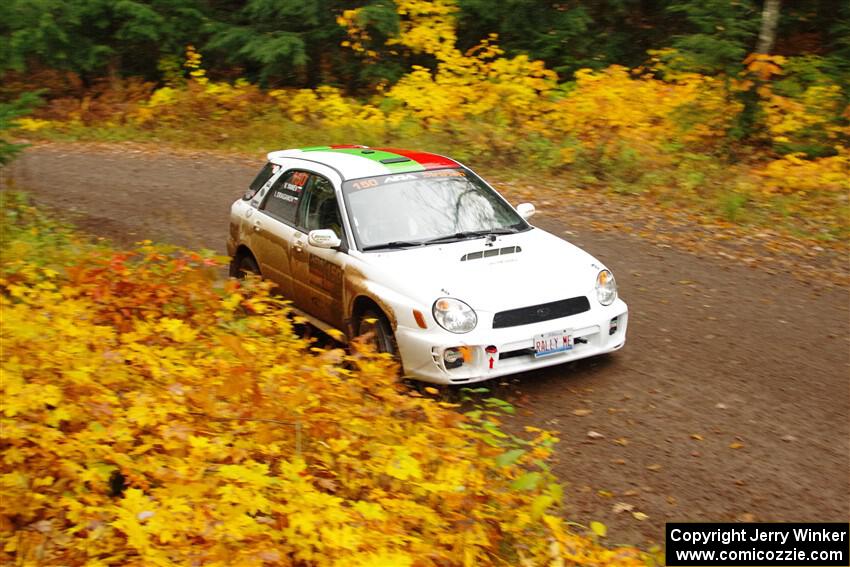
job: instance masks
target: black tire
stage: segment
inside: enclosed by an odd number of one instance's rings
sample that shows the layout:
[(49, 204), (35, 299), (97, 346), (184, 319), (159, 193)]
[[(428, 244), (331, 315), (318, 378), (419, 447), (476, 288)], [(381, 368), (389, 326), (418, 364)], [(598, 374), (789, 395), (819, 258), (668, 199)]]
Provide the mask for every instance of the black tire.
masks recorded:
[(243, 279), (248, 275), (262, 276), (261, 275), (259, 267), (255, 259), (249, 254), (241, 254), (232, 260), (230, 266), (230, 276), (239, 279)]
[(398, 357), (398, 350), (396, 341), (390, 324), (385, 315), (376, 309), (368, 308), (360, 317), (358, 321), (357, 336), (367, 335), (371, 333), (371, 342), (378, 352), (387, 353), (396, 358)]

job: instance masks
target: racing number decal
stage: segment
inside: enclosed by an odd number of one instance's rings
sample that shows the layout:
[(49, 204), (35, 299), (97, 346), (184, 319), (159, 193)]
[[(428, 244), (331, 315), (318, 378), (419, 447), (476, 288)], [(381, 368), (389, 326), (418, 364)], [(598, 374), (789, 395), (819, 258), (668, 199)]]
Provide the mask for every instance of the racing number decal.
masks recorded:
[(284, 184), (284, 188), (298, 195), (300, 194), (309, 177), (309, 173), (301, 171), (297, 171), (292, 173), (288, 181)]

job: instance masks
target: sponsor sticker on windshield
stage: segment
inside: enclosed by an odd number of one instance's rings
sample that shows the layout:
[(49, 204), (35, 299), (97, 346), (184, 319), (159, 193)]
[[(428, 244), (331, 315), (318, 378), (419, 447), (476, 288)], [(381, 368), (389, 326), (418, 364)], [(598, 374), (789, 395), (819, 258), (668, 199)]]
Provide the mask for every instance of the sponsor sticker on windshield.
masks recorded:
[(466, 178), (467, 175), (465, 171), (458, 169), (443, 169), (441, 170), (430, 170), (400, 174), (394, 174), (383, 176), (363, 179), (347, 182), (347, 189), (351, 192), (359, 191), (376, 187), (426, 179), (443, 178)]

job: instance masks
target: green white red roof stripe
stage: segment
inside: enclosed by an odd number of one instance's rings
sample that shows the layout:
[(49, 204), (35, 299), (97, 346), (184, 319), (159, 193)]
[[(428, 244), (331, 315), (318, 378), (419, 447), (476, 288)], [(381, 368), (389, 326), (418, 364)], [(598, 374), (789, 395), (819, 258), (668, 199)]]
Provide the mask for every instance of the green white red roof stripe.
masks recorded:
[(388, 173), (409, 172), (450, 167), (458, 167), (460, 164), (453, 160), (436, 154), (393, 148), (375, 148), (353, 145), (333, 145), (316, 147), (302, 148), (302, 152), (312, 152), (316, 151), (342, 153), (356, 156), (379, 163), (386, 168)]
[(305, 160), (332, 168), (341, 176), (343, 181), (390, 174), (411, 173), (425, 170), (463, 167), (457, 161), (435, 154), (392, 148), (375, 148), (353, 145), (336, 145), (311, 147), (270, 152), (267, 157), (273, 162), (284, 164), (288, 158)]

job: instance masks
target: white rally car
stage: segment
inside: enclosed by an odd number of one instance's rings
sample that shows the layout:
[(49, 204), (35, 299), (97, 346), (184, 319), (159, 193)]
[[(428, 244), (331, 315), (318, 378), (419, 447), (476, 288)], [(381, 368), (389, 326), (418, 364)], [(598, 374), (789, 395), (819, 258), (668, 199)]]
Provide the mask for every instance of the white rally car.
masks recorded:
[(406, 377), (442, 384), (469, 383), (615, 351), (625, 343), (628, 312), (626, 304), (618, 298), (614, 276), (596, 259), (576, 246), (525, 222), (535, 212), (532, 204), (511, 205), (475, 173), (454, 160), (428, 153), (361, 146), (326, 146), (273, 152), (245, 195), (232, 205), (228, 246), (234, 277), (251, 271), (275, 282), (293, 305), (318, 327), (341, 329), (349, 338), (369, 332), (380, 350), (398, 355)]

